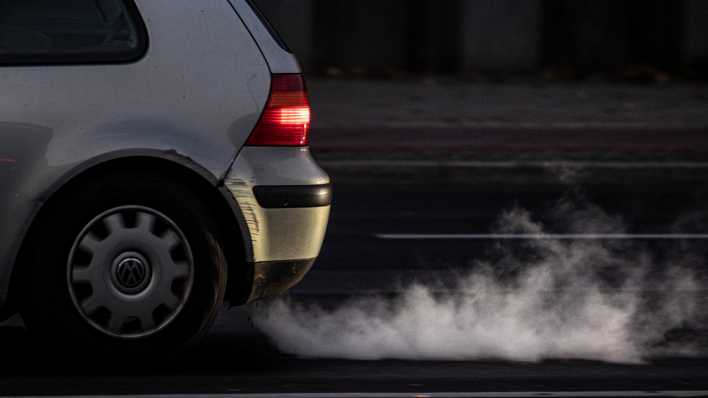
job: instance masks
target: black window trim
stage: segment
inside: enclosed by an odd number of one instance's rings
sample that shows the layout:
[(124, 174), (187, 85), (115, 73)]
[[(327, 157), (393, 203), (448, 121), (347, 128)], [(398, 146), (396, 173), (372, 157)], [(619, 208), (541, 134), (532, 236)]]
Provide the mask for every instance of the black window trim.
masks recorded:
[(256, 3), (254, 0), (246, 0), (246, 2), (251, 8), (271, 35), (273, 38), (283, 50), (289, 53), (293, 53), (292, 52), (284, 39), (278, 30), (273, 25), (270, 20)]
[(17, 66), (57, 66), (80, 65), (128, 64), (140, 61), (144, 57), (148, 50), (149, 46), (149, 37), (147, 28), (143, 19), (134, 0), (122, 0), (125, 5), (132, 22), (135, 26), (137, 38), (137, 45), (134, 49), (126, 50), (99, 52), (80, 52), (60, 54), (38, 54), (16, 55), (0, 55), (0, 67)]

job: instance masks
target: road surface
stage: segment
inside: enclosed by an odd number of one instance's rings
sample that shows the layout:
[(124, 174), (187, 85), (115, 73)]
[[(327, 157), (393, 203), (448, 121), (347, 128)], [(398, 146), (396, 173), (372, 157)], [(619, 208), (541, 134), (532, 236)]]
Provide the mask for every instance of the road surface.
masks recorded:
[[(528, 156), (494, 159), (415, 158), (344, 156), (337, 154), (336, 150), (326, 152), (321, 161), (336, 181), (335, 205), (327, 241), (320, 260), (305, 282), (292, 293), (294, 297), (328, 304), (355, 295), (393, 292), (408, 281), (451, 277), (456, 272), (473, 270), (477, 260), (490, 257), (500, 241), (520, 239), (634, 240), (658, 258), (675, 250), (690, 250), (704, 255), (708, 248), (708, 165), (698, 157), (613, 157), (583, 156), (575, 158)], [(240, 308), (225, 312), (203, 344), (176, 360), (135, 358), (135, 364), (114, 366), (108, 357), (105, 363), (74, 363), (74, 358), (56, 357), (38, 349), (17, 321), (0, 328), (0, 395), (178, 394), (280, 394), (340, 396), (345, 393), (404, 393), (406, 397), (425, 392), (440, 396), (505, 396), (573, 395), (578, 396), (643, 396), (708, 394), (708, 357), (658, 357), (643, 365), (626, 365), (574, 360), (551, 360), (540, 363), (518, 363), (499, 361), (362, 361), (302, 359), (282, 353), (249, 322), (248, 314)], [(513, 209), (526, 209), (544, 230), (527, 237), (528, 232), (499, 231), (499, 216)], [(579, 232), (569, 227), (568, 214), (582, 213), (583, 209), (598, 209), (617, 224), (607, 229), (607, 222), (592, 224)], [(692, 329), (688, 337), (704, 344), (705, 333)]]

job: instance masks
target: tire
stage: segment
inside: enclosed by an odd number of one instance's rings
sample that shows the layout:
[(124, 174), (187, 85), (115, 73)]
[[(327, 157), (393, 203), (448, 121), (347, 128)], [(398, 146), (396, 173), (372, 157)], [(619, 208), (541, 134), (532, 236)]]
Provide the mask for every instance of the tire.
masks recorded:
[[(40, 223), (33, 231), (24, 280), (25, 292), (21, 305), (21, 313), (30, 332), (42, 341), (88, 353), (110, 353), (119, 357), (141, 353), (168, 352), (197, 340), (208, 331), (223, 303), (226, 279), (226, 265), (213, 215), (193, 191), (176, 180), (162, 176), (157, 172), (125, 172), (116, 171), (62, 194), (42, 211)], [(152, 309), (161, 300), (166, 301)]]

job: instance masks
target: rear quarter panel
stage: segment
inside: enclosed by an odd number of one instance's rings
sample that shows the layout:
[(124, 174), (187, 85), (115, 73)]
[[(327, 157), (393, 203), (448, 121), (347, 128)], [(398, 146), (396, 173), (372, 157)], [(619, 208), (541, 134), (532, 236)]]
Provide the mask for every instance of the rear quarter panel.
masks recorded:
[(207, 171), (215, 181), (222, 179), (254, 126), (267, 99), (270, 82), (270, 72), (260, 50), (227, 0), (202, 1), (184, 0), (137, 0), (137, 5), (146, 24), (150, 42), (146, 56), (138, 62), (121, 65), (0, 67), (0, 306), (4, 300), (16, 254), (31, 219), (43, 201), (63, 182), (89, 165), (104, 159), (150, 153), (164, 156)]

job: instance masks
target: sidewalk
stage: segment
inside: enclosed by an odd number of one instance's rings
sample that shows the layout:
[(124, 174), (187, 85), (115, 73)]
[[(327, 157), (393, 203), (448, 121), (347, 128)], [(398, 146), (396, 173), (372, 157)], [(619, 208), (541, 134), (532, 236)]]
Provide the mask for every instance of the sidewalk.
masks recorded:
[(315, 127), (325, 129), (340, 127), (439, 127), (454, 128), (467, 127), (532, 128), (635, 128), (708, 128), (708, 83), (672, 83), (652, 85), (640, 85), (596, 83), (579, 83), (567, 84), (536, 82), (509, 84), (479, 84), (454, 81), (417, 81), (407, 82), (315, 80), (309, 82), (315, 118)]
[(313, 80), (309, 85), (314, 113), (313, 149), (325, 158), (359, 157), (371, 155), (377, 158), (440, 157), (452, 151), (457, 159), (488, 157), (511, 158), (523, 152), (544, 153), (544, 157), (559, 158), (569, 154), (606, 152), (659, 153), (683, 154), (692, 159), (707, 159), (708, 149), (708, 83), (671, 83), (663, 85), (641, 85), (594, 83), (558, 84), (539, 81), (505, 84), (420, 81), (406, 82)]

